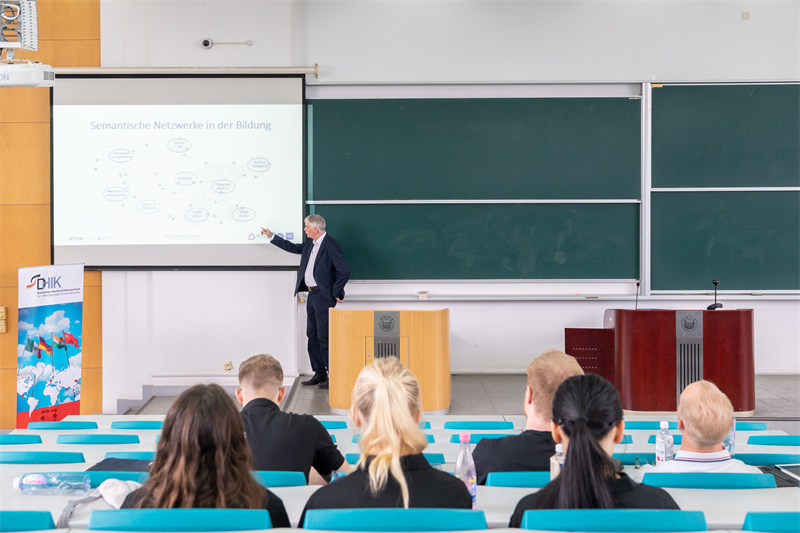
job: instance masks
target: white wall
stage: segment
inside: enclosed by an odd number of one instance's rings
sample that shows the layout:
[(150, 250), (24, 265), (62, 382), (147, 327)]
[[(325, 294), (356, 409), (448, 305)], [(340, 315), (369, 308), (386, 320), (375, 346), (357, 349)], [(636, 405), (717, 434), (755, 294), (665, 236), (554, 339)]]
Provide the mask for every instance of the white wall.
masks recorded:
[[(771, 1), (513, 1), (251, 1), (101, 0), (102, 63), (103, 67), (211, 67), (320, 66), (320, 78), (308, 77), (310, 98), (432, 95), (448, 97), (537, 93), (540, 84), (564, 82), (769, 81), (800, 80), (800, 1)], [(208, 380), (235, 384), (235, 372), (221, 371), (224, 360), (237, 364), (254, 353), (269, 352), (281, 360), (288, 377), (309, 370), (304, 341), (305, 309), (292, 295), (294, 272), (104, 272), (103, 280), (104, 411), (115, 412), (117, 399), (140, 399), (142, 385), (181, 385)], [(522, 372), (532, 356), (549, 347), (563, 348), (563, 327), (600, 327), (604, 308), (632, 307), (631, 284), (533, 284), (529, 293), (521, 284), (465, 283), (434, 284), (350, 283), (345, 307), (364, 309), (451, 308), (451, 359), (453, 372)], [(795, 298), (781, 300), (727, 295), (722, 298), (725, 308), (755, 308), (756, 373), (800, 373), (800, 302)], [(708, 301), (694, 297), (654, 297), (639, 300), (644, 307), (703, 309)], [(492, 294), (599, 294), (602, 299), (491, 299)], [(208, 51), (199, 45), (205, 37), (218, 43), (253, 40), (252, 46), (218, 44)], [(434, 291), (427, 302), (407, 300), (419, 288)]]

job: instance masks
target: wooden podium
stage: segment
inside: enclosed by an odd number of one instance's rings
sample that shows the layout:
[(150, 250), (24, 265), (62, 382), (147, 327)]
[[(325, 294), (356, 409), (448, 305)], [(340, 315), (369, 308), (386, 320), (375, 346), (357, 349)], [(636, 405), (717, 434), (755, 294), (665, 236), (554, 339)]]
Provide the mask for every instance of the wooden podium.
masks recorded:
[(352, 389), (359, 373), (364, 366), (373, 362), (376, 357), (394, 356), (399, 358), (404, 366), (414, 373), (421, 386), (423, 411), (443, 414), (449, 411), (451, 395), (449, 352), (449, 309), (429, 311), (396, 311), (344, 310), (332, 308), (330, 312), (329, 357), (329, 404), (332, 409), (345, 411), (350, 409)]
[(676, 311), (672, 310), (630, 310), (612, 309), (605, 312), (603, 329), (565, 328), (565, 352), (575, 357), (585, 371), (599, 374), (612, 382), (620, 393), (623, 409), (630, 411), (656, 412), (677, 410), (678, 396), (689, 383), (704, 379), (714, 382), (730, 399), (737, 415), (751, 415), (755, 408), (753, 310)]

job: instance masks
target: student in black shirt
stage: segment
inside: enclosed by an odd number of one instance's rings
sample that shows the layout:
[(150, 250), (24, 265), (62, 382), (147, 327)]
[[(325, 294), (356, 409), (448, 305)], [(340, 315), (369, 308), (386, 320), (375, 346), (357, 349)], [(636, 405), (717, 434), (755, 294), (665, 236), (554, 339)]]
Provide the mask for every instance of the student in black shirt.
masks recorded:
[(465, 485), (452, 475), (433, 469), (422, 453), (428, 442), (418, 426), (421, 414), (421, 403), (419, 383), (411, 371), (403, 367), (397, 357), (377, 358), (373, 364), (364, 367), (357, 378), (352, 395), (351, 415), (356, 426), (362, 429), (360, 444), (361, 456), (352, 473), (330, 485), (321, 488), (310, 496), (297, 527), (303, 527), (306, 511), (310, 509), (384, 507), (472, 508), (472, 499)]
[(559, 476), (539, 491), (520, 500), (510, 520), (509, 527), (520, 527), (524, 511), (531, 509), (635, 508), (656, 509), (680, 509), (671, 496), (662, 489), (635, 483), (623, 473), (618, 473), (612, 458), (614, 444), (622, 440), (624, 429), (623, 415), (619, 394), (608, 381), (594, 374), (570, 377), (558, 387), (554, 398), (552, 432), (554, 442), (563, 444), (566, 459)]
[(329, 434), (320, 422), (312, 416), (285, 412), (281, 411), (279, 405), (285, 395), (281, 363), (266, 353), (250, 357), (239, 366), (239, 387), (236, 391), (237, 400), (244, 406), (241, 413), (246, 437), (253, 454), (253, 466), (255, 470), (302, 471), (310, 484), (324, 484), (333, 471), (348, 472), (350, 468)]
[(552, 404), (556, 389), (567, 378), (576, 375), (582, 375), (583, 371), (576, 359), (560, 351), (552, 349), (545, 352), (530, 363), (527, 370), (527, 385), (524, 398), (523, 408), (526, 419), (525, 429), (521, 434), (495, 439), (482, 439), (476, 446), (473, 453), (476, 469), (478, 484), (484, 485), (490, 472), (536, 471), (549, 471), (549, 462), (556, 449), (551, 434)]
[(256, 482), (251, 472), (251, 452), (245, 440), (242, 423), (233, 400), (219, 385), (195, 385), (180, 394), (167, 413), (149, 478), (142, 487), (128, 495), (121, 508), (228, 508), (265, 509), (269, 511), (273, 527), (291, 527), (282, 500)]

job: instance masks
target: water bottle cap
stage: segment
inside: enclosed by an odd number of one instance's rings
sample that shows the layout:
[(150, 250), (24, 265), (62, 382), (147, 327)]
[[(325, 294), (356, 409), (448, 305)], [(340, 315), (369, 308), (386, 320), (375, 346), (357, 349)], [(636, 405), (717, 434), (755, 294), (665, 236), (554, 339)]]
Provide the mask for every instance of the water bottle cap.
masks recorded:
[(669, 424), (668, 421), (662, 420), (660, 423), (660, 428), (663, 429), (667, 429), (669, 428)]
[(558, 453), (563, 453), (563, 446), (561, 443), (557, 443), (555, 446), (555, 452)]
[(459, 441), (462, 443), (469, 443), (470, 441), (470, 434), (465, 432), (459, 434)]
[(21, 478), (19, 477), (15, 477), (12, 483), (13, 488), (18, 489), (20, 489), (21, 482)]

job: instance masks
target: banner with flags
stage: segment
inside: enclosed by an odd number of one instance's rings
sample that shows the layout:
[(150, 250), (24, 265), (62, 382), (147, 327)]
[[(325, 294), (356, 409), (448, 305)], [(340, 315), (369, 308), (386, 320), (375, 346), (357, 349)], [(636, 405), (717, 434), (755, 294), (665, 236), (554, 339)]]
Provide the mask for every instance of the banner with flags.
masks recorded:
[(82, 347), (83, 265), (56, 265), (19, 269), (19, 300), (17, 394), (17, 428), (26, 428), (29, 422), (62, 420), (67, 415), (80, 414), (81, 369)]

